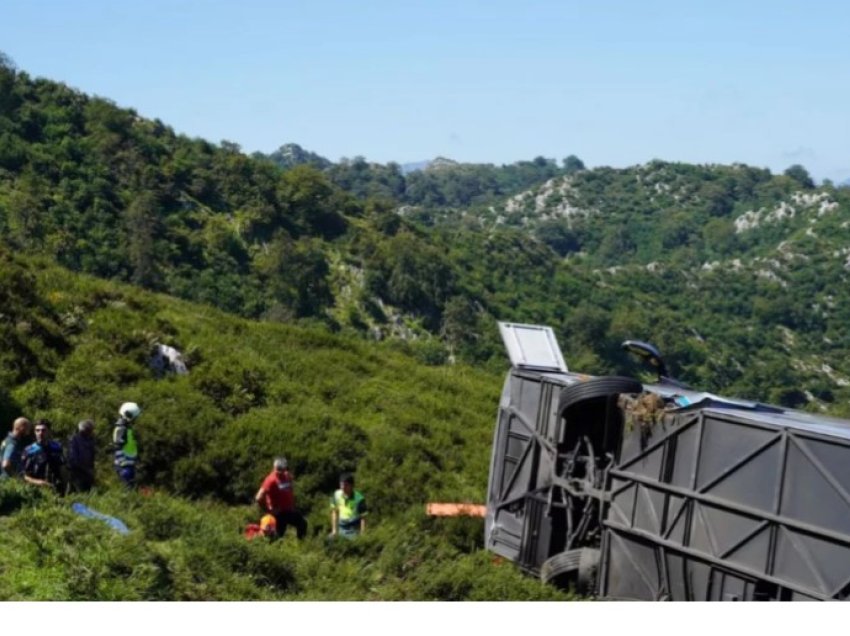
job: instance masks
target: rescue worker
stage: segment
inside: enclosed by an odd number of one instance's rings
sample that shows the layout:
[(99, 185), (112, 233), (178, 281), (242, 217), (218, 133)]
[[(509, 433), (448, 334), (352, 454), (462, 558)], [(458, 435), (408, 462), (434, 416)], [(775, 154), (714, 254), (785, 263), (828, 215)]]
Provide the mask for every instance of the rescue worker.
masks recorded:
[(115, 423), (113, 431), (114, 465), (119, 478), (127, 488), (135, 487), (136, 465), (138, 461), (138, 447), (133, 423), (142, 411), (136, 403), (128, 402), (121, 405), (119, 412), (120, 417)]
[(250, 540), (262, 536), (271, 541), (277, 537), (276, 520), (274, 516), (270, 514), (266, 514), (262, 518), (259, 524), (252, 523), (247, 526), (244, 532), (244, 537)]
[(13, 423), (12, 430), (0, 445), (0, 479), (19, 476), (21, 469), (22, 457), (25, 440), (30, 435), (31, 423), (26, 417), (19, 417)]
[(279, 457), (274, 460), (273, 470), (264, 480), (255, 497), (256, 502), (263, 512), (273, 515), (276, 521), (277, 537), (283, 537), (289, 524), (295, 526), (298, 539), (304, 539), (307, 529), (307, 521), (295, 507), (295, 497), (293, 485), (293, 478), (288, 468), (288, 460), (284, 457)]
[(67, 486), (64, 473), (65, 461), (63, 449), (60, 443), (51, 439), (50, 422), (44, 419), (40, 419), (35, 422), (35, 429), (36, 442), (28, 446), (23, 452), (23, 469), (24, 479), (27, 483), (41, 487), (52, 488), (63, 495)]
[(272, 539), (277, 537), (277, 522), (274, 516), (270, 514), (267, 514), (262, 517), (260, 524), (261, 533), (266, 537)]
[(94, 435), (95, 425), (92, 420), (83, 420), (78, 423), (78, 432), (71, 437), (69, 444), (68, 462), (70, 483), (73, 490), (77, 492), (89, 492), (93, 486), (95, 478), (95, 440)]
[(348, 538), (352, 538), (365, 533), (367, 509), (365, 499), (362, 493), (354, 489), (354, 476), (350, 473), (343, 473), (340, 477), (340, 488), (334, 494), (331, 501), (331, 514), (332, 536), (342, 536)]

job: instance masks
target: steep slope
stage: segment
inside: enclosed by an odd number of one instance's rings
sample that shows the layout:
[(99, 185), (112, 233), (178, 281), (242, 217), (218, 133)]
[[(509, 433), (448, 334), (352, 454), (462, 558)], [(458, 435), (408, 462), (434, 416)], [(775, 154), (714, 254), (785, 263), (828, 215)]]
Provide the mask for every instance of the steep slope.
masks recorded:
[(56, 82), (33, 78), (0, 61), (0, 237), (12, 249), (45, 255), (72, 270), (132, 283), (194, 301), (207, 303), (243, 316), (280, 321), (321, 321), (332, 329), (348, 329), (372, 337), (437, 335), (448, 300), (463, 293), (462, 272), (445, 259), (446, 249), (394, 213), (392, 202), (361, 201), (356, 176), (362, 164), (356, 160), (331, 176), (351, 190), (346, 192), (327, 174), (303, 164), (284, 171), (267, 161), (248, 158), (233, 143), (214, 144), (177, 135), (159, 120), (147, 120), (104, 99), (88, 96)]
[[(510, 566), (497, 567), (482, 549), (482, 520), (440, 521), (424, 517), (424, 503), (432, 499), (482, 501), (486, 486), (491, 430), (500, 379), (469, 368), (423, 368), (396, 347), (327, 334), (323, 329), (250, 322), (210, 308), (86, 277), (0, 252), (0, 293), (4, 299), (5, 341), (17, 347), (1, 359), (6, 423), (20, 414), (51, 419), (59, 439), (66, 439), (79, 419), (93, 417), (98, 427), (100, 493), (83, 499), (92, 507), (121, 517), (134, 531), (127, 538), (113, 533), (107, 526), (72, 515), (69, 502), (14, 483), (0, 483), (0, 525), (7, 544), (0, 558), (0, 597), (12, 599), (255, 599), (288, 598), (461, 599), (554, 598), (560, 595), (524, 578)], [(286, 453), (296, 474), (299, 502), (312, 527), (305, 544), (247, 543), (240, 530), (258, 515), (250, 501), (274, 456)], [(156, 492), (149, 497), (121, 492), (111, 469), (108, 439), (119, 403), (135, 399), (145, 409), (136, 426), (142, 451), (141, 481)], [(327, 544), (327, 502), (341, 470), (355, 470), (371, 509), (370, 532), (353, 544)], [(190, 375), (158, 378), (149, 365), (152, 342), (167, 342), (185, 351)]]
[[(624, 171), (609, 171), (607, 184), (597, 197), (589, 197), (578, 176), (506, 202), (505, 210), (525, 210), (513, 222), (557, 247), (571, 241), (563, 267), (586, 281), (583, 297), (574, 294), (564, 329), (572, 343), (584, 343), (594, 351), (584, 357), (589, 368), (612, 367), (604, 361), (615, 360), (618, 341), (635, 336), (653, 341), (667, 351), (685, 380), (707, 387), (793, 406), (847, 413), (848, 383), (846, 316), (850, 302), (847, 291), (847, 244), (850, 239), (850, 208), (847, 190), (809, 187), (788, 176), (772, 177), (741, 167), (697, 167), (656, 163)], [(742, 190), (742, 181), (752, 184), (749, 196), (718, 206), (705, 192)], [(715, 176), (707, 182), (681, 178), (696, 172)], [(620, 195), (631, 183), (636, 195), (623, 199)], [(505, 225), (512, 221), (505, 215), (494, 221)], [(684, 222), (678, 233), (671, 230)]]

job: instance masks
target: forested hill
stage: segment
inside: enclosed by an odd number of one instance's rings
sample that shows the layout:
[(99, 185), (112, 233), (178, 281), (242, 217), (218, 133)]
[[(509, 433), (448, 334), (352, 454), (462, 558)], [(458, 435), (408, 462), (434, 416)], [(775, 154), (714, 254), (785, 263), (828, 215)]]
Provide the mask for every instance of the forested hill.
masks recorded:
[(668, 354), (673, 371), (696, 386), (806, 408), (844, 413), (850, 380), (846, 246), (850, 240), (850, 201), (845, 188), (816, 187), (802, 166), (792, 166), (781, 176), (750, 166), (698, 166), (657, 161), (625, 169), (586, 168), (573, 156), (559, 164), (546, 158), (501, 167), (440, 162), (404, 176), (397, 165), (382, 166), (357, 159), (335, 163), (290, 145), (270, 157), (246, 157), (235, 144), (185, 138), (164, 124), (48, 80), (34, 79), (5, 63), (0, 68), (0, 232), (9, 248), (45, 255), (74, 271), (125, 281), (246, 316), (274, 321), (320, 323), (327, 329), (373, 339), (396, 338), (422, 362), (437, 365), (456, 360), (503, 369), (504, 355), (495, 327), (496, 319), (553, 324), (572, 368), (594, 373), (638, 372), (618, 349), (623, 338), (653, 340)]
[(244, 316), (277, 320), (314, 319), (334, 329), (347, 328), (377, 336), (440, 333), (447, 306), (455, 299), (467, 298), (463, 273), (452, 260), (447, 244), (396, 215), (392, 199), (359, 199), (341, 188), (319, 169), (302, 164), (285, 171), (267, 161), (248, 158), (232, 143), (215, 144), (179, 135), (159, 120), (146, 120), (101, 98), (92, 98), (56, 82), (32, 78), (7, 63), (0, 67), (0, 232), (9, 247), (47, 255), (72, 270), (129, 282), (191, 300), (209, 303)]
[(285, 170), (300, 165), (309, 165), (322, 170), (333, 183), (360, 198), (372, 197), (390, 199), (399, 204), (432, 208), (457, 208), (494, 203), (539, 185), (554, 177), (573, 174), (584, 169), (584, 164), (574, 155), (567, 156), (560, 165), (554, 160), (539, 156), (530, 161), (522, 161), (507, 165), (461, 163), (442, 157), (429, 161), (424, 168), (407, 172), (397, 163), (381, 164), (367, 161), (364, 157), (344, 158), (336, 163), (289, 142), (269, 155), (254, 153), (255, 158), (269, 161)]

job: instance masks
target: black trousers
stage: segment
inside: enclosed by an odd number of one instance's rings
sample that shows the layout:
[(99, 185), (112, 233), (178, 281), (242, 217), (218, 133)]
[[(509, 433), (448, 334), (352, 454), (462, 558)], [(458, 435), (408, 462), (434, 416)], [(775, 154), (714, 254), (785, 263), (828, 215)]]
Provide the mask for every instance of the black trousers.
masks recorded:
[(77, 470), (72, 468), (69, 472), (70, 482), (70, 490), (73, 492), (89, 492), (92, 488), (94, 484), (94, 477), (93, 473)]
[(298, 540), (302, 539), (306, 536), (307, 528), (307, 520), (297, 511), (288, 511), (274, 514), (277, 527), (277, 533), (278, 537), (283, 537), (288, 526), (291, 525), (295, 527)]

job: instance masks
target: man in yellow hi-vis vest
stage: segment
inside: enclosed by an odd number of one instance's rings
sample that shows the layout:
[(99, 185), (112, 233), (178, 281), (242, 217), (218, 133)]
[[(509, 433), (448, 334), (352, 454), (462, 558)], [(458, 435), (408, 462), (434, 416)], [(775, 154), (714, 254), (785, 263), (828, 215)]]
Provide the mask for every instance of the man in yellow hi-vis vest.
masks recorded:
[(352, 538), (362, 534), (365, 530), (367, 509), (365, 499), (362, 493), (354, 489), (354, 476), (350, 473), (343, 473), (340, 477), (340, 489), (335, 491), (331, 503), (331, 518), (332, 528), (331, 535)]
[(113, 432), (114, 462), (115, 468), (120, 480), (129, 488), (135, 487), (136, 465), (138, 458), (138, 448), (135, 433), (132, 424), (142, 411), (136, 403), (129, 402), (122, 404), (119, 410), (120, 417), (116, 423)]

